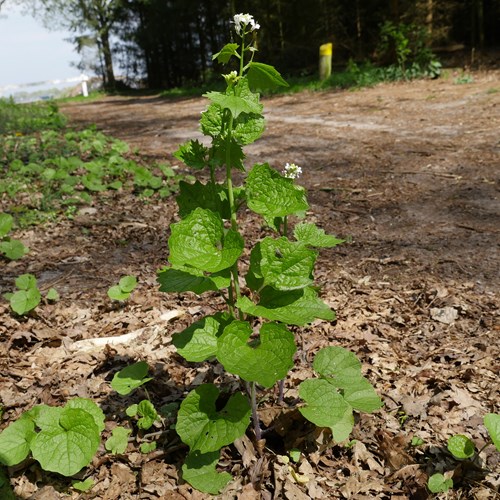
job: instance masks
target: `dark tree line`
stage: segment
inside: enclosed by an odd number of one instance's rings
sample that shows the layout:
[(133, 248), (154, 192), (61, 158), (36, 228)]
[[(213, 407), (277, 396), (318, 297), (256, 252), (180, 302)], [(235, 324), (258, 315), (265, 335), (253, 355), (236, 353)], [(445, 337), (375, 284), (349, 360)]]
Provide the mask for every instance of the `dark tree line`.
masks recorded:
[[(345, 64), (348, 60), (382, 62), (377, 51), (380, 42), (381, 26), (389, 21), (396, 27), (399, 23), (418, 26), (428, 34), (429, 44), (433, 47), (463, 46), (467, 49), (473, 48), (478, 52), (486, 48), (500, 45), (500, 0), (140, 0), (10, 0), (25, 5), (36, 16), (44, 18), (48, 27), (57, 22), (75, 32), (74, 43), (80, 48), (92, 43), (97, 47), (100, 59), (98, 67), (106, 86), (112, 88), (115, 84), (114, 71), (135, 80), (140, 79), (150, 88), (166, 88), (184, 85), (196, 85), (212, 78), (221, 70), (212, 61), (212, 55), (230, 40), (230, 20), (235, 13), (251, 13), (260, 24), (258, 59), (275, 66), (286, 76), (312, 74), (316, 71), (319, 45), (331, 41), (334, 46), (334, 64)], [(0, 6), (7, 0), (0, 0)]]

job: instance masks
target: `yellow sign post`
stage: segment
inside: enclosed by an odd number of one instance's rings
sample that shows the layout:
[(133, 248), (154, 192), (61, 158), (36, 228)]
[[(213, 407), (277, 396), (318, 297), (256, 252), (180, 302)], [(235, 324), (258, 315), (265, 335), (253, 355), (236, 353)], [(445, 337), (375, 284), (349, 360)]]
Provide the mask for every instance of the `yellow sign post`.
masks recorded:
[(328, 78), (331, 74), (332, 65), (332, 61), (333, 43), (327, 43), (320, 46), (319, 53), (319, 76), (320, 80), (324, 80)]

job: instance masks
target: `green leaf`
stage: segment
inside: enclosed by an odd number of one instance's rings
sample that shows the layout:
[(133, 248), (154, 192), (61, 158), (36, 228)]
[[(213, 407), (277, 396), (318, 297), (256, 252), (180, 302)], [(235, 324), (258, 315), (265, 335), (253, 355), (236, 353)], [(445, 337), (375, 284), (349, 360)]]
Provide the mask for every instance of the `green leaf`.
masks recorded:
[(126, 408), (125, 412), (127, 416), (131, 417), (131, 418), (136, 416), (138, 412), (138, 404), (133, 404)]
[(111, 387), (119, 394), (126, 395), (152, 379), (145, 376), (148, 374), (149, 366), (145, 361), (140, 361), (126, 367), (115, 374), (111, 383)]
[(182, 292), (191, 291), (199, 295), (210, 290), (218, 290), (223, 288), (227, 288), (230, 284), (230, 274), (225, 271), (213, 274), (209, 277), (204, 275), (203, 271), (192, 268), (177, 269), (172, 267), (166, 267), (158, 272), (157, 280), (160, 284), (160, 291), (165, 292)]
[(305, 287), (313, 283), (312, 274), (315, 261), (317, 257), (317, 253), (307, 248), (300, 243), (290, 241), (285, 237), (274, 239), (270, 237), (266, 237), (253, 248), (250, 260), (250, 276), (257, 278), (262, 278), (262, 284), (259, 283), (259, 288), (262, 286), (271, 286), (278, 290), (293, 290)]
[(44, 470), (59, 473), (65, 476), (72, 476), (89, 464), (98, 448), (100, 440), (100, 434), (92, 416), (87, 411), (77, 408), (64, 408), (60, 416), (58, 427), (40, 431), (32, 441), (31, 446), (32, 455), (40, 464)]
[(460, 459), (465, 459), (469, 458), (473, 456), (475, 452), (475, 447), (473, 442), (467, 436), (458, 434), (449, 438), (447, 443), (447, 447), (450, 452), (455, 458)]
[(130, 292), (126, 292), (122, 291), (119, 285), (114, 285), (109, 288), (107, 292), (108, 297), (113, 300), (122, 301), (128, 299), (130, 295)]
[(220, 454), (219, 450), (207, 453), (201, 453), (197, 450), (188, 454), (186, 458), (185, 463), (182, 467), (182, 478), (197, 490), (214, 495), (219, 494), (232, 478), (231, 474), (226, 472), (218, 473), (215, 468), (219, 460)]
[(13, 226), (13, 218), (10, 214), (4, 213), (0, 213), (0, 238), (1, 238), (5, 236), (10, 232)]
[(263, 116), (255, 114), (243, 114), (234, 120), (234, 125), (233, 136), (240, 144), (245, 145), (251, 144), (261, 137), (265, 129), (265, 120)]
[(371, 413), (382, 406), (382, 402), (369, 381), (362, 376), (360, 360), (350, 351), (338, 346), (330, 346), (320, 350), (316, 355), (313, 364), (314, 370), (334, 386), (342, 390), (342, 394), (345, 400), (356, 410)]
[(204, 168), (208, 165), (208, 148), (197, 140), (190, 140), (180, 146), (178, 150), (172, 155), (190, 167), (200, 170)]
[(156, 450), (157, 446), (157, 442), (155, 441), (151, 442), (145, 442), (140, 445), (140, 449), (139, 447), (141, 453), (146, 454)]
[(182, 441), (190, 447), (192, 451), (197, 450), (201, 453), (213, 452), (233, 442), (244, 434), (250, 422), (251, 409), (246, 397), (239, 393), (231, 395), (225, 406), (218, 412), (216, 408), (216, 402), (220, 392), (214, 384), (204, 384), (189, 393), (182, 403), (179, 409), (176, 430)]
[(344, 399), (356, 410), (362, 412), (371, 413), (380, 408), (383, 404), (380, 398), (371, 384), (368, 380), (360, 375), (356, 376), (352, 376), (341, 374), (332, 379), (327, 379), (328, 382), (341, 389)]
[(127, 275), (120, 278), (119, 282), (119, 286), (122, 291), (126, 293), (129, 293), (133, 291), (137, 285), (137, 279), (135, 276)]
[(222, 116), (223, 112), (221, 108), (216, 104), (212, 104), (208, 106), (207, 110), (203, 112), (201, 117), (200, 124), (201, 130), (204, 135), (214, 138), (218, 137), (222, 132)]
[(40, 303), (41, 299), (41, 294), (37, 288), (31, 288), (27, 290), (21, 290), (14, 293), (10, 299), (10, 303), (11, 307), (17, 314), (22, 315), (30, 311), (36, 307)]
[(500, 414), (489, 413), (484, 416), (484, 424), (486, 428), (493, 443), (498, 451), (500, 451)]
[(21, 290), (27, 290), (38, 287), (37, 286), (37, 281), (34, 275), (30, 274), (23, 274), (16, 278), (15, 283), (17, 288)]
[(107, 450), (113, 454), (122, 454), (126, 451), (128, 444), (128, 438), (132, 431), (123, 427), (115, 427), (112, 431), (111, 436), (106, 440), (105, 445), (106, 450)]
[(30, 451), (30, 445), (32, 440), (36, 434), (34, 431), (35, 426), (32, 420), (25, 418), (21, 418), (8, 425), (0, 434), (0, 463), (9, 466), (17, 465), (27, 457)]
[(281, 174), (274, 170), (267, 164), (256, 164), (249, 173), (246, 182), (247, 203), (250, 209), (256, 213), (261, 215), (267, 219), (271, 219), (299, 213), (306, 211), (309, 207), (306, 198), (306, 194), (304, 188), (295, 184), (292, 179), (285, 178)]
[(89, 491), (94, 485), (95, 483), (93, 479), (91, 478), (87, 478), (86, 480), (82, 481), (72, 481), (72, 487), (78, 491), (85, 492)]
[(211, 183), (203, 184), (197, 181), (193, 184), (182, 181), (179, 184), (179, 195), (175, 198), (179, 207), (179, 214), (181, 218), (184, 218), (197, 208), (203, 208), (219, 214), (222, 219), (229, 220), (231, 217), (228, 192), (227, 189), (220, 185)]
[(449, 489), (453, 488), (453, 480), (450, 478), (446, 478), (442, 473), (437, 473), (429, 477), (427, 485), (430, 491), (433, 493), (447, 492)]
[(262, 112), (263, 106), (250, 97), (244, 96), (228, 95), (224, 93), (212, 91), (203, 95), (222, 109), (227, 109), (232, 113), (233, 118), (237, 118), (242, 113), (261, 114)]
[(147, 430), (152, 426), (157, 419), (158, 415), (152, 403), (148, 400), (142, 400), (138, 405), (137, 409), (137, 413), (141, 418), (138, 420), (137, 425), (140, 429)]
[(320, 248), (334, 247), (344, 242), (345, 240), (338, 239), (334, 236), (325, 234), (325, 230), (318, 228), (314, 223), (298, 223), (294, 229), (294, 235), (297, 240), (307, 245)]
[(169, 260), (175, 266), (190, 266), (207, 272), (217, 272), (230, 267), (235, 263), (243, 251), (244, 243), (240, 234), (232, 229), (226, 231), (220, 216), (209, 210), (197, 208), (183, 220), (171, 225), (171, 235), (169, 239), (170, 256)]
[(354, 420), (351, 407), (337, 391), (336, 388), (323, 379), (310, 379), (302, 382), (299, 387), (299, 396), (306, 402), (306, 406), (298, 409), (304, 417), (319, 427), (329, 427), (332, 431), (333, 436), (335, 441), (339, 442), (348, 438), (354, 424)]
[(228, 43), (217, 53), (212, 55), (212, 60), (217, 59), (218, 62), (226, 65), (232, 56), (238, 56), (237, 50), (239, 45), (235, 43)]
[(313, 288), (309, 287), (303, 289), (283, 292), (274, 289), (270, 287), (267, 287), (262, 290), (259, 304), (254, 304), (248, 297), (244, 296), (237, 300), (236, 306), (243, 312), (258, 317), (262, 317), (272, 321), (276, 321), (299, 326), (303, 326), (314, 321), (316, 319), (323, 319), (332, 322), (335, 318), (335, 313), (323, 302), (317, 297), (317, 293)]
[(218, 340), (217, 358), (228, 372), (238, 375), (244, 380), (250, 382), (256, 382), (265, 387), (270, 387), (285, 377), (289, 369), (293, 367), (293, 357), (296, 351), (294, 336), (284, 325), (275, 323), (266, 323), (261, 326), (257, 345), (248, 345), (253, 332), (249, 323), (242, 321), (234, 321), (224, 329), (223, 333)]
[(29, 248), (26, 247), (21, 241), (13, 239), (8, 238), (4, 241), (0, 241), (0, 253), (3, 253), (8, 259), (12, 260), (16, 260), (21, 258), (29, 252)]
[(340, 375), (361, 376), (361, 363), (354, 353), (344, 348), (337, 346), (329, 346), (321, 349), (315, 356), (313, 366), (314, 371), (324, 377), (334, 377)]
[(213, 356), (217, 356), (217, 339), (222, 333), (224, 329), (232, 320), (231, 316), (220, 313), (213, 316), (208, 316), (194, 323), (180, 333), (175, 333), (172, 337), (172, 342), (181, 356), (190, 362), (201, 362)]
[(54, 288), (50, 288), (47, 292), (46, 297), (47, 300), (52, 301), (58, 301), (60, 298), (59, 294)]
[(250, 87), (255, 90), (261, 90), (274, 89), (281, 86), (284, 87), (289, 87), (288, 83), (284, 80), (278, 71), (272, 66), (263, 63), (255, 62), (251, 62), (248, 72), (248, 79)]
[(65, 408), (75, 408), (84, 410), (92, 416), (97, 427), (100, 433), (105, 429), (105, 416), (103, 412), (99, 406), (95, 402), (90, 399), (86, 398), (77, 397), (72, 399), (71, 399), (66, 403)]

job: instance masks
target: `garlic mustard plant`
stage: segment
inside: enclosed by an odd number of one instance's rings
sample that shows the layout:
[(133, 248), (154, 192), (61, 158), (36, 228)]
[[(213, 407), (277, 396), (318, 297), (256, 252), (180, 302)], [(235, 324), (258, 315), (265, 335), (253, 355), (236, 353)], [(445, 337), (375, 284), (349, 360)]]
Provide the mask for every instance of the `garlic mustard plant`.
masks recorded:
[[(200, 120), (201, 130), (209, 140), (209, 145), (193, 139), (181, 145), (175, 156), (193, 169), (207, 172), (208, 182), (180, 183), (177, 200), (180, 220), (170, 226), (169, 263), (157, 273), (161, 292), (193, 292), (199, 295), (216, 292), (224, 297), (227, 308), (200, 320), (173, 336), (173, 343), (180, 355), (190, 362), (218, 361), (228, 373), (239, 378), (241, 391), (230, 394), (211, 383), (203, 384), (192, 389), (181, 404), (177, 416), (176, 431), (190, 450), (183, 467), (183, 479), (199, 490), (215, 494), (221, 491), (231, 478), (230, 474), (215, 472), (221, 449), (245, 434), (252, 420), (255, 441), (263, 445), (256, 392), (279, 384), (279, 399), (283, 398), (283, 380), (294, 365), (296, 350), (295, 336), (288, 326), (304, 326), (316, 320), (334, 321), (335, 314), (320, 297), (313, 273), (319, 249), (339, 245), (342, 241), (309, 222), (298, 222), (309, 208), (305, 188), (295, 183), (303, 169), (292, 163), (286, 165), (282, 174), (266, 163), (257, 164), (246, 170), (244, 147), (258, 139), (264, 131), (265, 125), (259, 91), (288, 85), (273, 66), (253, 61), (257, 51), (256, 36), (259, 25), (250, 14), (237, 14), (232, 22), (239, 43), (228, 43), (213, 58), (230, 68), (223, 76), (226, 86), (224, 92), (207, 92), (208, 105)], [(318, 351), (313, 364), (315, 376), (299, 385), (300, 411), (304, 417), (319, 426), (330, 428), (335, 442), (347, 439), (354, 423), (353, 410), (371, 412), (381, 406), (381, 401), (361, 371), (361, 364), (354, 354), (338, 346), (332, 346)], [(239, 228), (244, 206), (261, 217), (275, 234), (253, 243), (245, 242)], [(233, 180), (234, 171), (243, 172), (245, 179), (242, 186), (235, 186)], [(249, 258), (243, 258), (245, 248), (249, 249)], [(289, 217), (294, 223), (293, 231), (289, 226)]]

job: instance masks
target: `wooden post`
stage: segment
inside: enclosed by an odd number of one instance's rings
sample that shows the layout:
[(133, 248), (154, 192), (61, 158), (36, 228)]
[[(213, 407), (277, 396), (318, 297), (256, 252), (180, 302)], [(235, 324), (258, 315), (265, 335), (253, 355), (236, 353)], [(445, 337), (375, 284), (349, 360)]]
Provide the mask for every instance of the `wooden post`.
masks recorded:
[(320, 80), (324, 80), (330, 77), (331, 73), (332, 65), (332, 55), (333, 43), (327, 43), (320, 46), (319, 53), (319, 76)]

